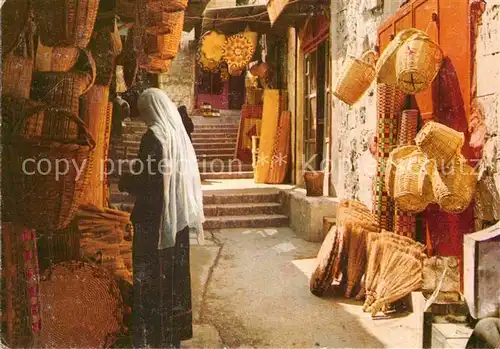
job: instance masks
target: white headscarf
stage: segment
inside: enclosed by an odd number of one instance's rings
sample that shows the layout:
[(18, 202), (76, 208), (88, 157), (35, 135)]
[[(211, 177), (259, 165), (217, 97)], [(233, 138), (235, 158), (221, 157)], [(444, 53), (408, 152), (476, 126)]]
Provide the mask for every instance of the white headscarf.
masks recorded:
[(196, 231), (199, 243), (202, 244), (204, 239), (202, 224), (205, 220), (203, 209), (201, 182), (196, 155), (193, 147), (186, 132), (177, 108), (164, 91), (156, 88), (149, 88), (142, 93), (138, 101), (138, 108), (141, 119), (145, 121), (149, 128), (161, 143), (163, 148), (164, 180), (164, 198), (158, 248), (163, 249), (175, 246), (176, 233), (187, 226), (191, 229)]

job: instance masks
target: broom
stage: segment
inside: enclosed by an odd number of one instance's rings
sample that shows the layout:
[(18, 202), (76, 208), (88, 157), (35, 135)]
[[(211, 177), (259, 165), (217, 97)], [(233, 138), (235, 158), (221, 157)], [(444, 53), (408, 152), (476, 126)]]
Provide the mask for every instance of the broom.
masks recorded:
[(345, 298), (350, 298), (352, 292), (355, 286), (357, 286), (360, 282), (365, 270), (367, 261), (367, 253), (366, 249), (367, 245), (366, 240), (369, 232), (365, 229), (356, 225), (349, 233), (347, 239), (348, 250), (347, 271), (347, 286), (345, 294)]

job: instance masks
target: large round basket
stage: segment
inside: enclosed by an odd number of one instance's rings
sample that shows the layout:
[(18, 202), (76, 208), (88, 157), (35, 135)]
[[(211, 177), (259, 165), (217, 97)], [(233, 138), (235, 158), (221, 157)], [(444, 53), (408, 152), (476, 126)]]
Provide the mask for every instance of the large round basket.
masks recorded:
[(9, 1), (4, 1), (1, 7), (1, 34), (2, 56), (4, 56), (11, 52), (17, 45), (22, 34), (25, 30), (30, 16), (30, 0), (16, 0), (18, 1), (8, 0)]
[(312, 196), (314, 197), (323, 196), (324, 174), (324, 172), (320, 171), (306, 171), (304, 174), (305, 185), (306, 185), (307, 196)]
[(428, 88), (439, 72), (443, 59), (443, 53), (440, 47), (434, 42), (424, 33), (416, 33), (409, 38), (398, 50), (396, 64), (396, 71), (398, 86), (405, 92), (409, 94), (415, 94)]
[(348, 105), (352, 105), (357, 102), (369, 87), (375, 78), (375, 66), (377, 55), (374, 51), (366, 51), (360, 59), (349, 57), (342, 70), (335, 86), (333, 90), (333, 94), (342, 101)]
[(405, 158), (398, 164), (395, 175), (394, 197), (397, 207), (404, 212), (415, 213), (423, 211), (430, 203), (434, 201), (434, 195), (432, 189), (432, 182), (433, 174), (437, 171), (433, 163), (428, 161), (424, 154), (420, 152), (414, 152), (412, 155)]
[(222, 60), (224, 48), (226, 41), (226, 37), (224, 34), (218, 33), (214, 31), (210, 31), (204, 35), (201, 39), (200, 49), (201, 51), (207, 59), (212, 60), (216, 62), (220, 62)]
[(226, 62), (229, 68), (232, 68), (236, 70), (243, 70), (248, 64), (251, 60), (254, 54), (256, 48), (255, 44), (249, 36), (244, 33), (241, 33), (228, 37), (223, 48), (223, 58)]
[(2, 60), (2, 93), (4, 94), (22, 98), (29, 98), (33, 75), (34, 62), (33, 49), (33, 43), (31, 43), (24, 35), (23, 38), (14, 51), (6, 55)]
[(475, 170), (467, 164), (465, 159), (461, 156), (456, 156), (452, 161), (451, 166), (445, 170), (445, 173), (434, 172), (433, 181), (433, 190), (436, 201), (440, 206), (443, 211), (451, 213), (459, 213), (464, 211), (469, 206), (476, 191), (476, 185), (478, 176)]
[(80, 49), (73, 47), (50, 47), (43, 45), (39, 40), (37, 51), (35, 69), (40, 72), (68, 72), (74, 67), (79, 57)]
[(396, 56), (399, 49), (404, 43), (407, 40), (415, 33), (420, 32), (414, 28), (411, 28), (400, 31), (384, 50), (380, 56), (379, 60), (377, 61), (376, 68), (377, 82), (392, 85), (397, 85), (396, 66)]
[(78, 47), (85, 48), (89, 43), (95, 22), (99, 5), (99, 0), (34, 0), (33, 4), (38, 31), (41, 41), (45, 46), (62, 47)]
[(455, 156), (460, 153), (464, 142), (464, 134), (456, 131), (449, 127), (443, 124), (431, 121), (426, 124), (418, 133), (415, 139), (417, 145), (428, 158), (436, 162), (439, 170), (448, 165)]
[[(11, 139), (7, 140), (8, 148), (4, 165), (8, 168), (6, 180), (11, 189), (9, 200), (15, 208), (16, 220), (23, 222), (27, 227), (43, 230), (51, 230), (64, 228), (70, 223), (79, 204), (88, 179), (91, 158), (90, 154), (96, 145), (88, 131), (86, 125), (75, 115), (64, 109), (43, 105), (33, 110), (29, 108), (21, 111), (14, 126)], [(72, 132), (76, 127), (77, 133)]]
[(394, 190), (396, 171), (398, 165), (405, 157), (410, 156), (415, 152), (419, 152), (418, 147), (414, 146), (402, 146), (404, 147), (399, 147), (393, 150), (390, 154), (386, 164), (385, 175), (384, 177), (386, 190), (390, 197), (394, 197)]
[(48, 270), (43, 274), (41, 283), (42, 311), (43, 324), (38, 347), (45, 348), (106, 348), (112, 345), (122, 329), (123, 315), (123, 302), (120, 292), (116, 283), (106, 271), (96, 266), (82, 262), (72, 261), (58, 264)]

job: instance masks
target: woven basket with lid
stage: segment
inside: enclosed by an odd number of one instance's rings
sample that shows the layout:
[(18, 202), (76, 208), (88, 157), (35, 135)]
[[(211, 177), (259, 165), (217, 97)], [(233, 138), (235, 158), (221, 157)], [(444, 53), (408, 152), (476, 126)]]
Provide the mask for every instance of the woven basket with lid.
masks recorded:
[(34, 62), (33, 43), (31, 36), (27, 34), (22, 36), (22, 37), (16, 48), (12, 52), (7, 54), (2, 60), (2, 93), (8, 95), (21, 98), (29, 98), (33, 75)]
[(419, 32), (411, 36), (400, 48), (397, 53), (396, 68), (397, 82), (399, 87), (408, 94), (415, 94), (428, 88), (439, 72), (443, 59), (443, 53), (440, 47), (423, 32)]
[(348, 105), (352, 105), (357, 102), (370, 86), (375, 77), (375, 64), (378, 56), (376, 52), (372, 51), (366, 51), (361, 58), (357, 58), (349, 57), (342, 70), (333, 91), (334, 95)]

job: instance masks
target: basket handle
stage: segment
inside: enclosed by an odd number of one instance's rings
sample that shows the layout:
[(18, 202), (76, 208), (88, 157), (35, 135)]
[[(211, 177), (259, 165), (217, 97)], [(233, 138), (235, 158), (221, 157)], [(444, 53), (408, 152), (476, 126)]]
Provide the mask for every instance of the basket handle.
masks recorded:
[[(94, 84), (96, 79), (97, 74), (97, 70), (95, 61), (90, 50), (85, 48), (81, 48), (80, 51), (80, 55), (77, 62), (76, 66), (88, 67), (89, 69), (90, 80), (87, 85), (86, 88), (82, 91), (82, 95), (89, 91), (91, 87), (93, 87)], [(86, 58), (86, 62), (84, 63), (81, 61), (82, 57), (83, 54)], [(82, 71), (86, 71), (85, 67)], [(75, 69), (79, 70), (78, 68)]]
[(370, 50), (368, 51), (367, 51), (361, 56), (361, 60), (373, 66), (375, 65), (378, 59), (378, 54), (376, 51)]
[[(96, 143), (89, 130), (88, 127), (84, 121), (72, 113), (66, 113), (65, 115), (69, 118), (76, 123), (79, 129), (79, 134), (83, 135), (85, 139), (85, 145), (90, 147), (90, 150), (92, 150), (96, 147)], [(13, 128), (14, 131), (13, 134), (18, 135), (20, 134), (20, 129), (25, 126), (31, 116), (38, 114), (36, 113), (32, 113), (28, 114), (23, 114), (15, 124)], [(58, 142), (63, 143), (70, 143), (74, 140), (58, 140)]]

